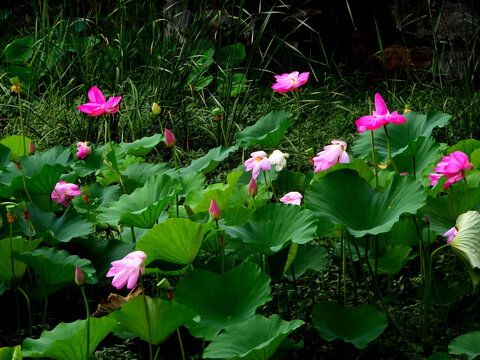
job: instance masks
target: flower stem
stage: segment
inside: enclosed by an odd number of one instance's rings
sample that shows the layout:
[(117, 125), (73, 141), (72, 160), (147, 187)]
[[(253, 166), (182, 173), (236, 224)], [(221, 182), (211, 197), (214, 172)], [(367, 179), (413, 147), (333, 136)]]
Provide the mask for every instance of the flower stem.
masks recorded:
[(89, 359), (90, 349), (90, 313), (88, 303), (88, 301), (85, 293), (84, 286), (80, 286), (80, 287), (84, 301), (86, 310), (86, 321), (87, 331), (86, 338), (87, 336), (86, 349), (86, 358), (87, 360)]
[(27, 152), (25, 141), (24, 122), (23, 123), (22, 108), (20, 91), (16, 94), (18, 94), (19, 110), (20, 122), (21, 125), (22, 139), (24, 154), (25, 155), (29, 154)]
[(297, 189), (299, 192), (300, 186), (300, 174), (301, 144), (301, 130), (300, 111), (300, 107), (299, 105), (300, 97), (297, 92), (293, 92), (296, 100), (297, 110), (297, 130), (298, 134), (297, 155)]
[(428, 315), (429, 309), (429, 300), (431, 284), (433, 256), (440, 250), (450, 245), (449, 244), (445, 244), (436, 249), (430, 256), (429, 266), (425, 281), (424, 305), (423, 318), (422, 341), (425, 347), (426, 336), (428, 336), (428, 327), (429, 319)]
[(18, 286), (18, 289), (24, 296), (27, 304), (27, 308), (29, 321), (29, 336), (32, 336), (32, 317), (30, 300), (27, 294), (19, 287)]
[(273, 182), (272, 182), (270, 170), (269, 171), (269, 180), (272, 191), (273, 194), (277, 203), (279, 202), (278, 198), (277, 197), (273, 186)]
[(263, 171), (265, 183), (265, 187), (267, 192), (268, 201), (270, 201), (270, 196), (268, 188), (268, 185), (266, 177), (265, 171)]
[(185, 354), (182, 341), (181, 335), (178, 327), (177, 329), (176, 329), (179, 342), (181, 352), (182, 356), (182, 359), (185, 360), (186, 358), (185, 359)]
[(149, 342), (148, 340), (149, 348), (149, 360), (153, 360), (152, 342), (151, 339), (151, 330), (149, 314), (146, 298), (145, 292), (145, 288), (143, 282), (143, 277), (141, 273), (140, 274), (140, 281), (143, 295), (140, 295), (143, 297), (145, 310), (147, 325), (148, 332), (148, 336)]
[(10, 222), (10, 255), (11, 263), (12, 279), (14, 287), (15, 301), (16, 302), (17, 324), (18, 329), (20, 329), (20, 313), (18, 297), (16, 278), (14, 265), (13, 252), (13, 224), (14, 223)]
[(466, 177), (464, 177), (465, 190), (466, 200), (466, 210), (469, 211), (469, 206), (468, 189)]
[(387, 145), (388, 158), (388, 162), (391, 163), (395, 171), (395, 172), (399, 172), (398, 169), (391, 156), (391, 149), (388, 132), (387, 127), (385, 124), (383, 127), (385, 132)]
[(374, 134), (372, 129), (371, 132), (371, 138), (372, 156), (374, 164), (375, 174), (376, 186), (376, 190), (378, 193), (379, 189), (378, 171), (374, 145)]

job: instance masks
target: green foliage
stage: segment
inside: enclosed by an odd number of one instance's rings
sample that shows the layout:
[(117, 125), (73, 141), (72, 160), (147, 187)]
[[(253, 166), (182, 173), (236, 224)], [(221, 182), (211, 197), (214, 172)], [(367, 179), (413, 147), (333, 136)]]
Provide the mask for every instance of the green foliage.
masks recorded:
[(278, 315), (274, 315), (268, 319), (260, 315), (256, 315), (242, 323), (228, 327), (226, 330), (212, 340), (203, 353), (204, 358), (221, 359), (250, 359), (267, 360), (271, 358), (282, 341), (292, 332), (304, 324), (302, 320), (293, 320), (290, 322), (283, 321)]
[(196, 269), (179, 281), (175, 293), (176, 301), (194, 310), (199, 317), (186, 325), (193, 336), (211, 340), (223, 329), (235, 324), (241, 323), (254, 315), (256, 309), (271, 299), (269, 283), (271, 279), (254, 264), (245, 262), (221, 275), (207, 271)]
[(82, 360), (93, 353), (98, 345), (113, 329), (118, 322), (109, 317), (102, 318), (90, 318), (90, 341), (89, 354), (86, 354), (86, 340), (87, 329), (85, 320), (80, 320), (70, 323), (61, 323), (52, 330), (43, 332), (39, 339), (35, 339), (29, 338), (25, 339), (22, 345), (22, 352), (25, 357), (41, 358), (46, 357), (53, 359), (64, 360)]
[(449, 354), (459, 355), (464, 354), (468, 360), (471, 360), (477, 357), (480, 353), (480, 331), (474, 331), (469, 333), (461, 335), (457, 337), (451, 341), (448, 347)]
[[(176, 329), (192, 319), (195, 315), (191, 309), (175, 302), (141, 295), (135, 297), (127, 302), (119, 311), (115, 311), (111, 316), (118, 321), (121, 329), (132, 333), (145, 341), (149, 341), (149, 325), (151, 330), (151, 342), (155, 345), (159, 345), (165, 341)], [(146, 301), (146, 305), (148, 312), (146, 312), (144, 301)], [(147, 321), (147, 313), (149, 320)]]
[(313, 318), (313, 325), (319, 332), (321, 337), (328, 341), (340, 339), (346, 342), (350, 342), (360, 349), (364, 349), (369, 343), (377, 338), (384, 331), (388, 324), (387, 316), (370, 305), (366, 304), (356, 308), (343, 308), (337, 303), (318, 303), (314, 305)]

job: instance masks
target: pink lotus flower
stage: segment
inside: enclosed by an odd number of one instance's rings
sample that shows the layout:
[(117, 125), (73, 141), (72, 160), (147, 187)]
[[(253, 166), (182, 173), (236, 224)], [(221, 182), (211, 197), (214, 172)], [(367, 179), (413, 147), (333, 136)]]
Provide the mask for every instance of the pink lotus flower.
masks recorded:
[(175, 145), (176, 143), (176, 139), (174, 135), (171, 131), (166, 128), (164, 129), (165, 143), (167, 147), (171, 147)]
[(85, 159), (86, 156), (91, 153), (91, 148), (87, 146), (87, 141), (83, 142), (79, 142), (77, 143), (78, 151), (76, 155), (79, 159)]
[(75, 198), (73, 197), (82, 193), (77, 185), (64, 182), (66, 181), (59, 181), (52, 192), (51, 195), (52, 200), (68, 208), (68, 200)]
[(305, 72), (300, 74), (297, 70), (289, 74), (285, 73), (281, 75), (275, 75), (276, 83), (270, 87), (278, 92), (287, 92), (291, 91), (307, 82), (309, 76), (309, 72)]
[(331, 141), (331, 145), (325, 146), (323, 151), (317, 154), (317, 157), (312, 158), (315, 168), (314, 173), (330, 168), (336, 163), (349, 163), (349, 157), (346, 152), (347, 144), (342, 141)]
[(280, 199), (281, 203), (296, 205), (300, 206), (301, 202), (301, 200), (303, 197), (300, 193), (296, 192), (290, 192), (286, 194)]
[(406, 118), (401, 115), (398, 115), (396, 111), (390, 114), (382, 97), (377, 93), (375, 96), (375, 109), (372, 116), (364, 116), (355, 121), (359, 132), (363, 133), (366, 130), (375, 130), (388, 123), (401, 124), (406, 122)]
[(454, 227), (451, 228), (451, 229), (446, 232), (446, 233), (442, 236), (447, 237), (447, 244), (450, 244), (452, 240), (456, 237), (457, 233), (458, 233), (456, 228)]
[(218, 205), (214, 199), (212, 197), (211, 203), (209, 209), (209, 213), (211, 217), (215, 220), (219, 220), (221, 217), (221, 211)]
[(460, 151), (455, 151), (447, 157), (442, 157), (442, 160), (438, 163), (436, 168), (434, 170), (439, 174), (433, 173), (428, 176), (433, 181), (429, 184), (432, 186), (435, 186), (441, 176), (445, 176), (448, 179), (443, 186), (445, 190), (452, 184), (465, 178), (465, 170), (473, 170), (473, 164), (469, 162), (468, 156), (464, 153)]
[(78, 107), (78, 110), (88, 114), (90, 116), (96, 116), (100, 115), (104, 113), (114, 113), (118, 111), (119, 107), (119, 103), (121, 99), (121, 96), (115, 97), (110, 97), (107, 102), (105, 98), (101, 91), (95, 86), (89, 90), (88, 94), (89, 102)]
[(114, 261), (111, 263), (112, 267), (106, 275), (106, 277), (113, 277), (112, 285), (118, 289), (121, 289), (127, 283), (127, 289), (132, 289), (137, 282), (140, 272), (144, 275), (145, 267), (145, 263), (147, 256), (143, 251), (135, 251), (125, 256), (122, 260)]
[(30, 155), (34, 155), (37, 149), (36, 148), (35, 144), (32, 141), (29, 146), (29, 153)]
[(245, 161), (244, 164), (246, 167), (246, 171), (248, 171), (252, 170), (252, 176), (253, 180), (256, 180), (261, 169), (265, 171), (271, 169), (271, 165), (269, 160), (267, 157), (266, 153), (263, 151), (259, 151), (251, 153), (251, 158)]

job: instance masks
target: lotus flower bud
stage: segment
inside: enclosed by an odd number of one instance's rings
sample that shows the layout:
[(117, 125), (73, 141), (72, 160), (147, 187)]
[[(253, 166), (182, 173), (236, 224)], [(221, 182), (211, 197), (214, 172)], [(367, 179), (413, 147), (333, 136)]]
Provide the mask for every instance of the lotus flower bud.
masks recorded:
[(429, 226), (431, 222), (430, 217), (428, 215), (425, 217), (425, 221), (427, 225), (428, 226)]
[(154, 115), (160, 115), (161, 112), (161, 108), (155, 101), (152, 106), (152, 111)]
[(176, 139), (172, 132), (165, 128), (164, 131), (165, 139), (165, 143), (167, 147), (173, 147), (176, 143)]
[(209, 211), (210, 216), (215, 220), (219, 220), (221, 217), (221, 212), (219, 207), (215, 200), (212, 198), (210, 206)]
[(37, 149), (36, 148), (35, 144), (32, 141), (29, 146), (29, 150), (28, 150), (30, 155), (34, 155)]
[(84, 275), (82, 271), (79, 267), (80, 266), (76, 266), (75, 275), (75, 281), (78, 286), (80, 286), (84, 284), (85, 283), (85, 279)]
[(258, 187), (254, 179), (252, 177), (251, 179), (248, 186), (248, 195), (252, 197), (255, 197), (258, 193)]
[(7, 214), (7, 220), (9, 223), (13, 223), (15, 219), (15, 205), (8, 205), (6, 206)]

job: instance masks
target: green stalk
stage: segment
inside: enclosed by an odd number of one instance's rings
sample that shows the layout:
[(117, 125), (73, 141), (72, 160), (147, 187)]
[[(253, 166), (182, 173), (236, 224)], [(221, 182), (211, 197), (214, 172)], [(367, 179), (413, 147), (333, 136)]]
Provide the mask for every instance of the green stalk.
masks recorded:
[(14, 286), (15, 302), (16, 302), (17, 324), (18, 329), (20, 329), (20, 311), (19, 306), (18, 295), (16, 279), (14, 264), (13, 253), (13, 222), (10, 222), (10, 258), (11, 262), (12, 278)]
[(21, 128), (22, 136), (22, 140), (24, 152), (25, 155), (29, 154), (27, 152), (25, 141), (24, 123), (22, 113), (22, 108), (20, 91), (18, 91), (17, 94), (18, 94), (19, 108), (19, 112)]
[(344, 232), (342, 230), (341, 237), (342, 257), (342, 269), (343, 287), (344, 303), (344, 307), (348, 306), (347, 305), (346, 283), (346, 261)]
[(270, 196), (268, 188), (268, 185), (266, 177), (265, 171), (263, 171), (265, 183), (265, 185), (267, 193), (268, 200), (270, 203)]
[(27, 305), (27, 307), (29, 322), (29, 336), (33, 335), (32, 334), (32, 322), (31, 307), (30, 300), (27, 294), (19, 287), (18, 286), (18, 290), (24, 295)]
[(219, 233), (218, 229), (219, 230), (218, 220), (215, 220), (217, 233), (218, 238), (219, 242), (220, 250), (221, 262), (220, 264), (221, 268), (221, 272), (222, 276), (224, 274), (225, 264), (225, 260), (224, 243), (224, 239), (220, 237)]
[(182, 360), (186, 360), (181, 336), (179, 329), (178, 327), (177, 329), (176, 329), (179, 342), (181, 352), (182, 356)]
[(149, 342), (148, 340), (149, 348), (149, 360), (153, 360), (152, 342), (151, 339), (151, 330), (148, 307), (146, 301), (145, 288), (143, 282), (143, 277), (141, 273), (139, 275), (143, 295), (141, 295), (144, 301), (144, 304), (146, 317), (148, 332), (148, 336)]
[(466, 210), (469, 211), (469, 206), (468, 189), (466, 177), (464, 177), (465, 190), (466, 200)]
[(433, 258), (436, 253), (440, 250), (450, 245), (451, 244), (444, 244), (438, 248), (430, 254), (430, 259), (428, 271), (426, 275), (425, 284), (424, 302), (423, 321), (422, 338), (422, 342), (425, 346), (426, 338), (428, 335), (428, 326), (429, 320), (428, 316), (429, 308), (429, 300), (431, 283)]
[(297, 189), (299, 192), (300, 186), (300, 167), (301, 147), (301, 135), (300, 112), (299, 99), (299, 95), (295, 92), (294, 96), (295, 96), (297, 108), (297, 130), (298, 134), (297, 155)]
[(86, 321), (87, 331), (86, 338), (87, 336), (86, 349), (86, 358), (87, 360), (89, 359), (90, 349), (90, 313), (88, 303), (83, 284), (80, 287), (84, 301), (86, 310)]
[(387, 145), (388, 158), (388, 162), (391, 163), (395, 171), (395, 172), (399, 173), (398, 169), (391, 156), (391, 149), (388, 132), (387, 127), (385, 124), (383, 127), (385, 132)]
[[(175, 169), (178, 169), (177, 155), (176, 152), (175, 147), (173, 147), (173, 154), (175, 165)], [(179, 216), (179, 201), (178, 194), (176, 194), (176, 211), (177, 219)]]
[(372, 156), (374, 164), (375, 174), (376, 186), (376, 190), (378, 193), (379, 189), (378, 171), (374, 145), (374, 137), (373, 130), (371, 130), (371, 138)]
[(278, 198), (277, 197), (273, 186), (273, 182), (272, 182), (270, 170), (269, 171), (269, 180), (270, 186), (272, 190), (272, 192), (274, 196), (277, 203), (279, 202)]
[[(105, 130), (108, 137), (108, 139), (109, 145), (111, 150), (113, 150), (113, 148), (111, 140), (111, 135), (110, 130), (109, 119), (105, 116)], [(107, 138), (105, 138), (105, 143), (107, 140)]]

